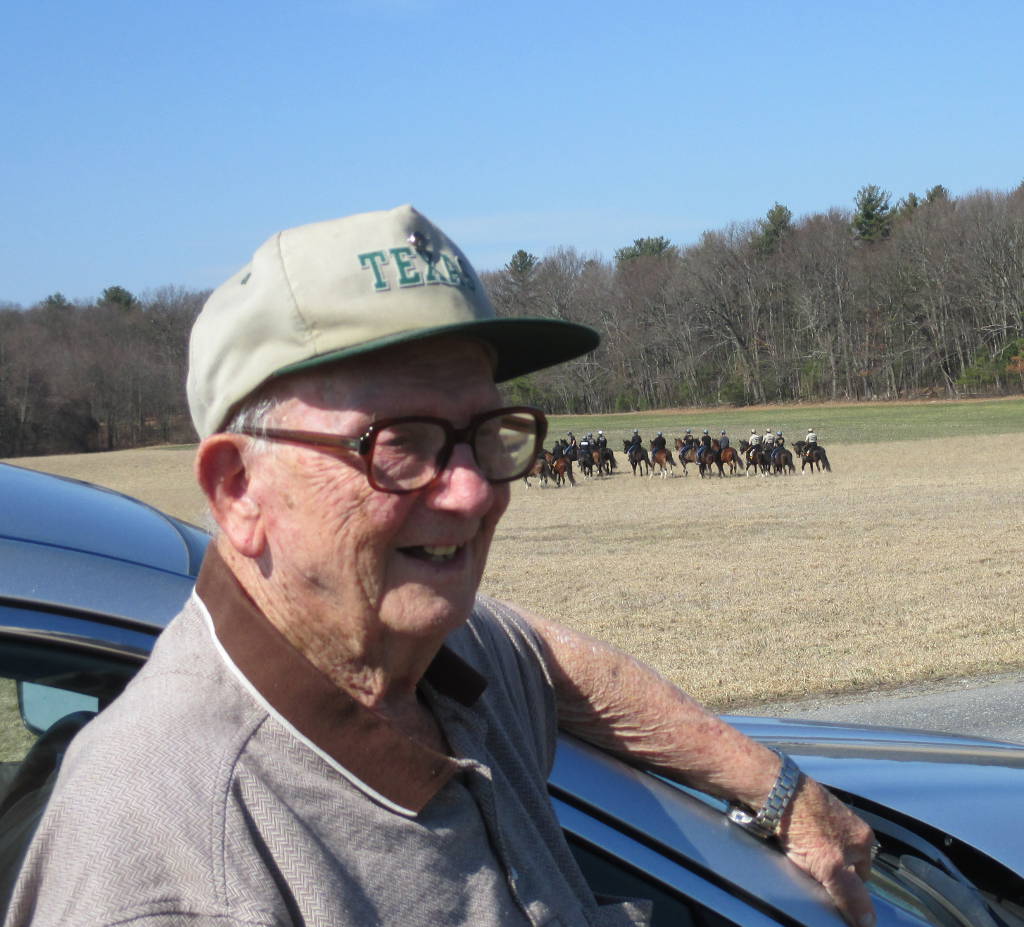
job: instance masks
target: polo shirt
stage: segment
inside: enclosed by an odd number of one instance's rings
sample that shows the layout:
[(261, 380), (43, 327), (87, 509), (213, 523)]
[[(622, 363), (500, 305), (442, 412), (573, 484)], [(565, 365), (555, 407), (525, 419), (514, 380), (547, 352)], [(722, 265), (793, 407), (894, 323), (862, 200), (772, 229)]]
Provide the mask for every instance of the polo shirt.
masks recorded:
[(556, 735), (555, 699), (538, 638), (516, 612), (481, 596), (468, 622), (448, 637), (419, 686), (419, 694), (439, 722), (452, 755), (421, 745), (339, 690), (284, 638), (251, 601), (211, 546), (193, 597), (160, 637), (150, 660), (116, 701), (84, 729), (70, 747), (53, 796), (20, 874), (6, 924), (10, 927), (229, 925), (430, 925), (545, 925), (551, 927), (646, 925), (645, 908), (629, 902), (598, 904), (571, 856), (547, 796), (545, 782), (553, 761)]

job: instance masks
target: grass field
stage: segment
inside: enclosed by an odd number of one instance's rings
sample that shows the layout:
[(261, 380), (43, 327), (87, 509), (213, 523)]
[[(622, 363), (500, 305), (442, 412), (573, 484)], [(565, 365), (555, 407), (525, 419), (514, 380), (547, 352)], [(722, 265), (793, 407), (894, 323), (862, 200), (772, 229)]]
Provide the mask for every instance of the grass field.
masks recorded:
[(577, 435), (604, 429), (616, 451), (636, 427), (647, 441), (659, 430), (671, 437), (680, 436), (687, 427), (699, 435), (705, 427), (715, 436), (724, 428), (736, 443), (755, 427), (760, 434), (767, 427), (784, 433), (790, 443), (803, 438), (808, 428), (814, 427), (822, 444), (883, 443), (946, 436), (986, 436), (1024, 432), (1024, 398), (1007, 399), (950, 402), (944, 401), (923, 401), (908, 403), (868, 403), (825, 405), (801, 405), (679, 410), (590, 416), (552, 416), (550, 431), (552, 440), (571, 430)]
[[(512, 486), (512, 504), (499, 529), (483, 589), (606, 639), (646, 660), (699, 698), (721, 709), (805, 694), (891, 687), (914, 680), (967, 676), (1024, 667), (1022, 484), (1024, 452), (1024, 400), (988, 402), (796, 407), (554, 419), (552, 433), (605, 429), (616, 451), (618, 437), (639, 427), (647, 439), (655, 429), (674, 437), (683, 427), (727, 429), (737, 438), (769, 423), (796, 439), (812, 424), (827, 448), (835, 472), (810, 476), (699, 479), (695, 472), (666, 480), (631, 477), (628, 471), (568, 488)], [(191, 480), (191, 448), (154, 449), (13, 461), (23, 465), (97, 482), (130, 493), (191, 521), (202, 520), (202, 501)]]

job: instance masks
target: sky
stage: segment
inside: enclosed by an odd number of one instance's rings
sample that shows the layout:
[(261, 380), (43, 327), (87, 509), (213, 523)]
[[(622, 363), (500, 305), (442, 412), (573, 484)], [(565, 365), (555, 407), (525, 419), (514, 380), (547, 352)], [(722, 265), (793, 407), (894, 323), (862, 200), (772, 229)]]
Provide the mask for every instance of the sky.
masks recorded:
[(851, 206), (858, 188), (875, 183), (898, 198), (942, 184), (956, 196), (979, 190), (1008, 191), (1024, 181), (1024, 3), (1019, 0), (857, 0), (681, 0), (633, 4), (571, 0), (502, 4), (476, 0), (289, 0), (178, 0), (168, 4), (132, 0), (0, 0), (0, 305), (30, 306), (52, 293), (87, 302), (115, 284), (142, 296), (163, 286), (209, 289), (233, 274), (266, 238), (285, 227), (411, 202), (456, 240), (479, 271), (499, 269), (521, 247), (541, 257), (559, 246), (606, 258), (638, 237), (660, 235), (687, 246), (707, 230), (759, 219), (778, 201), (798, 216)]

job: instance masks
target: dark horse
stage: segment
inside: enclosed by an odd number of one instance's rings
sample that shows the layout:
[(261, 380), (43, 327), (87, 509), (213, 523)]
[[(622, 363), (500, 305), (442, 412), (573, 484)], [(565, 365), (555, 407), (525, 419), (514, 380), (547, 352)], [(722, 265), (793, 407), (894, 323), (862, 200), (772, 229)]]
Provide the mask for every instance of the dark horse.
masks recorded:
[(801, 460), (801, 473), (809, 463), (812, 474), (816, 465), (819, 470), (823, 467), (826, 471), (831, 472), (831, 467), (825, 449), (821, 446), (817, 445), (813, 447), (809, 446), (805, 441), (795, 441), (793, 446), (795, 451)]
[(777, 450), (771, 457), (771, 468), (773, 473), (777, 475), (780, 474), (788, 475), (790, 473), (795, 473), (795, 467), (792, 454), (789, 449), (782, 447)]
[(611, 471), (616, 466), (614, 456), (608, 448), (603, 449), (594, 447), (589, 451), (580, 452), (579, 463), (580, 467), (586, 476), (593, 476), (595, 469), (599, 476), (611, 475)]
[(624, 451), (631, 466), (633, 475), (636, 475), (639, 467), (641, 470), (641, 475), (643, 475), (643, 466), (647, 468), (647, 474), (649, 475), (651, 466), (650, 459), (646, 450), (640, 445), (631, 446), (629, 440), (624, 440)]
[(746, 459), (747, 475), (749, 476), (759, 472), (762, 475), (767, 475), (769, 468), (769, 453), (765, 451), (762, 445), (751, 445), (747, 440), (741, 440), (739, 447), (740, 452)]

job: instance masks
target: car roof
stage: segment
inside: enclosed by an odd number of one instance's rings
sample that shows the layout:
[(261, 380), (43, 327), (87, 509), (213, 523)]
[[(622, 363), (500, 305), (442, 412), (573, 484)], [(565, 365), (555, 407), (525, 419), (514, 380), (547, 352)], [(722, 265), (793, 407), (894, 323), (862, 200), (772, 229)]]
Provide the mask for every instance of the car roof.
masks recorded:
[(157, 627), (165, 626), (190, 593), (210, 537), (201, 529), (165, 514), (141, 502), (106, 488), (0, 463), (0, 589), (5, 600), (40, 607), (99, 613)]

